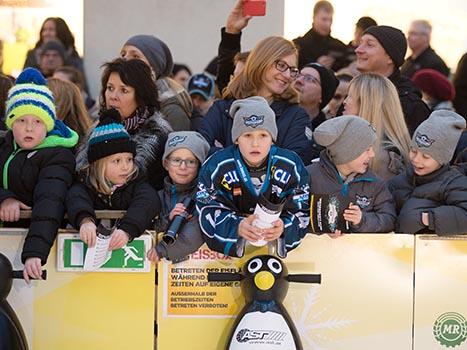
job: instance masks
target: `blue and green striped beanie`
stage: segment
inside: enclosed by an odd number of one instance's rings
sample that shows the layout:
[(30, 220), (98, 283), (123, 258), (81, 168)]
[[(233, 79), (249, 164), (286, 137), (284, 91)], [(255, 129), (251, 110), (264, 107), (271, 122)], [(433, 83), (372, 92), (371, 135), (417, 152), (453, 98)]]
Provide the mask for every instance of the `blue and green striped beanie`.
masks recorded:
[(91, 134), (88, 143), (88, 162), (91, 163), (99, 159), (118, 153), (128, 152), (135, 155), (136, 151), (135, 143), (131, 139), (129, 134), (125, 129), (121, 121), (120, 113), (115, 109), (110, 109), (103, 112), (100, 116), (99, 122)]
[(27, 68), (17, 77), (15, 85), (9, 90), (8, 97), (6, 104), (6, 109), (5, 124), (10, 130), (13, 124), (17, 119), (26, 115), (33, 115), (39, 118), (46, 126), (47, 131), (50, 132), (54, 127), (56, 115), (55, 105), (53, 95), (47, 85), (46, 80), (40, 72), (34, 68)]

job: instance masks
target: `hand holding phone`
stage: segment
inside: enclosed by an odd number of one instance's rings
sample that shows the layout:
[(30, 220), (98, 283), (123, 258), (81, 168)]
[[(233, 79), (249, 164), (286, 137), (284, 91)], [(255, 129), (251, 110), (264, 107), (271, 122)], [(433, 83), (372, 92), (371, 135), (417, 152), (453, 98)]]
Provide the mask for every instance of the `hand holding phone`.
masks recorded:
[(243, 16), (265, 16), (266, 12), (266, 0), (243, 0)]

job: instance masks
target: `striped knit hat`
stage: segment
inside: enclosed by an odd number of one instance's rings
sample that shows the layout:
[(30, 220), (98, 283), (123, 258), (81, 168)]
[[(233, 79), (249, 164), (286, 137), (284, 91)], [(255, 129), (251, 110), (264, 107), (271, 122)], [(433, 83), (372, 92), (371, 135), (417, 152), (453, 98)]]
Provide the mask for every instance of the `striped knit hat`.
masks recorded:
[(38, 70), (33, 68), (26, 68), (18, 77), (15, 85), (9, 90), (8, 97), (6, 104), (6, 113), (5, 124), (10, 130), (13, 123), (19, 118), (26, 115), (33, 115), (39, 118), (46, 126), (48, 132), (54, 128), (56, 117), (55, 105), (53, 95), (47, 86), (46, 80)]
[(98, 124), (92, 132), (88, 142), (88, 162), (91, 163), (99, 159), (118, 153), (128, 152), (135, 155), (136, 151), (135, 143), (130, 139), (130, 135), (125, 129), (121, 122), (121, 117), (119, 113), (116, 109), (110, 109), (105, 111), (100, 115), (100, 119)]

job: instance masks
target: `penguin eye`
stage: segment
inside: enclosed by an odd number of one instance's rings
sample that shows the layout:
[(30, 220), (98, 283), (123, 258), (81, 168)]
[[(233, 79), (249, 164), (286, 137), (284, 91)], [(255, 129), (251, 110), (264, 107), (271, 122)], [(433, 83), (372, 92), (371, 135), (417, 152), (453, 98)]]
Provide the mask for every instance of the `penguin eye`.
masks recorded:
[(262, 261), (258, 258), (254, 258), (248, 265), (248, 270), (250, 273), (254, 273), (258, 271), (262, 266)]
[(281, 271), (282, 273), (282, 266), (280, 262), (276, 259), (269, 259), (267, 264), (271, 271), (272, 270), (274, 273), (279, 274)]

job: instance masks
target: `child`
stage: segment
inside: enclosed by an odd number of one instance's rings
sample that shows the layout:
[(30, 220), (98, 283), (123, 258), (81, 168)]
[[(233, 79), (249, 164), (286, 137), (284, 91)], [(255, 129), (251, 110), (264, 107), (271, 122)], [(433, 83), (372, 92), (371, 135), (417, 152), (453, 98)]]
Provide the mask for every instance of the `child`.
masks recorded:
[[(348, 208), (344, 210), (344, 219), (350, 223), (351, 232), (389, 232), (394, 230), (396, 216), (393, 198), (383, 182), (368, 170), (371, 160), (375, 154), (372, 146), (377, 138), (375, 129), (365, 120), (357, 116), (348, 115), (331, 119), (324, 122), (314, 130), (314, 138), (318, 144), (327, 148), (320, 153), (320, 160), (308, 167), (310, 178), (310, 186), (313, 193), (322, 194), (339, 194), (351, 200)], [(334, 238), (343, 234), (339, 229), (329, 235)]]
[(155, 191), (149, 184), (138, 176), (138, 169), (134, 162), (135, 150), (135, 144), (120, 121), (120, 115), (116, 109), (103, 111), (98, 124), (89, 137), (87, 154), (89, 165), (83, 169), (79, 169), (79, 179), (68, 192), (67, 199), (67, 211), (70, 222), (79, 231), (81, 240), (91, 247), (96, 244), (96, 221), (95, 210), (107, 209), (126, 210), (125, 215), (116, 224), (111, 236), (109, 251), (120, 248), (143, 233), (145, 229), (150, 228), (153, 219), (161, 207)]
[(167, 244), (163, 241), (159, 242), (147, 255), (149, 260), (154, 261), (164, 258), (174, 261), (178, 261), (183, 259), (189, 254), (195, 251), (204, 243), (199, 226), (198, 217), (196, 213), (188, 213), (182, 202), (188, 197), (195, 199), (195, 195), (197, 187), (198, 172), (208, 153), (210, 146), (201, 134), (191, 131), (170, 132), (167, 140), (163, 157), (163, 164), (169, 175), (164, 179), (164, 189), (157, 192), (162, 205), (162, 209), (158, 220), (156, 220), (156, 232), (166, 231), (169, 224), (175, 215), (185, 214), (188, 218), (186, 223), (178, 234), (178, 236), (172, 245)]
[(55, 107), (52, 92), (47, 88), (45, 79), (37, 69), (27, 68), (19, 75), (14, 86), (9, 92), (6, 104), (6, 125), (8, 130), (4, 136), (0, 138), (0, 164), (3, 176), (2, 185), (0, 189), (0, 219), (5, 227), (7, 222), (18, 222), (21, 209), (32, 209), (29, 229), (24, 243), (21, 259), (25, 266), (23, 275), (28, 284), (30, 278), (41, 279), (42, 267), (46, 262), (64, 214), (64, 201), (67, 190), (72, 184), (75, 161), (72, 149), (77, 143), (78, 135), (56, 118)]
[(412, 166), (407, 169), (406, 173), (399, 175), (391, 180), (390, 184), (399, 214), (398, 223), (398, 231), (406, 233), (418, 233), (433, 232), (439, 235), (467, 233), (467, 177), (459, 172), (458, 169), (449, 165), (457, 143), (463, 130), (466, 126), (465, 119), (455, 112), (444, 110), (439, 110), (431, 113), (428, 119), (418, 126), (412, 138), (410, 157)]
[[(197, 199), (197, 208), (200, 213), (200, 224), (206, 242), (211, 249), (230, 256), (238, 256), (237, 244), (239, 237), (254, 243), (261, 240), (274, 241), (284, 234), (287, 251), (296, 248), (306, 233), (309, 220), (308, 213), (309, 189), (306, 170), (299, 156), (294, 152), (279, 148), (273, 144), (278, 132), (273, 111), (263, 97), (255, 96), (235, 101), (230, 108), (230, 115), (233, 119), (232, 140), (235, 144), (216, 153), (207, 160), (200, 172)], [(257, 218), (253, 214), (260, 195), (271, 201), (275, 198), (280, 201), (286, 200), (280, 219), (276, 220), (271, 228), (258, 228), (252, 222)]]

